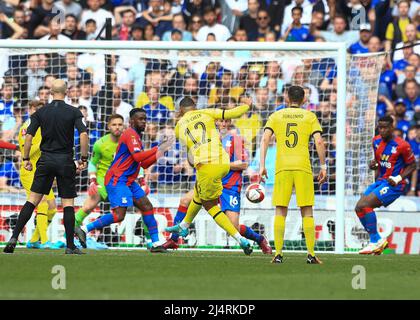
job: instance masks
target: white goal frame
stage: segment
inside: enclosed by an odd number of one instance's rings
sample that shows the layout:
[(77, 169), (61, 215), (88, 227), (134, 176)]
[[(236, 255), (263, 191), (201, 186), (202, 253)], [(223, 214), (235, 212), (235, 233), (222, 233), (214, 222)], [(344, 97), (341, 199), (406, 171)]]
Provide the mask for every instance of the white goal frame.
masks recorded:
[(337, 66), (337, 88), (336, 149), (336, 195), (335, 246), (335, 254), (344, 254), (344, 228), (345, 206), (345, 171), (346, 113), (347, 55), (346, 46), (344, 42), (336, 42), (332, 43), (324, 42), (276, 42), (270, 43), (248, 42), (171, 42), (149, 41), (85, 41), (81, 40), (67, 41), (29, 40), (0, 40), (0, 49), (42, 49), (89, 50), (197, 50), (242, 51), (248, 50), (259, 51), (328, 51), (331, 53), (330, 57), (335, 58)]

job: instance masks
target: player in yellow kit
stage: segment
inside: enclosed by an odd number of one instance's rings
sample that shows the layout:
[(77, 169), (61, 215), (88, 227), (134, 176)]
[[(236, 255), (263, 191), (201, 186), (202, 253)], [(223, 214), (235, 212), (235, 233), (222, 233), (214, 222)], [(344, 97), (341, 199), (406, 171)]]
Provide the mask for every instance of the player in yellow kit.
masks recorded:
[[(42, 248), (40, 249), (50, 248), (50, 242), (48, 241), (47, 230), (48, 226), (56, 212), (56, 206), (54, 193), (50, 189), (50, 193), (44, 197), (37, 207), (36, 223), (36, 227), (31, 239), (27, 244), (27, 248)], [(36, 170), (28, 171), (21, 165), (20, 172), (20, 178), (22, 185), (27, 193), (27, 197), (29, 197), (30, 191)], [(30, 155), (30, 161), (35, 164), (41, 156), (40, 146), (42, 137), (40, 129), (39, 128), (32, 141), (32, 145)], [(20, 152), (23, 153), (26, 131), (30, 123), (30, 117), (20, 128), (18, 137)], [(29, 104), (29, 114), (31, 115), (44, 105), (43, 103), (38, 101), (31, 101)]]
[(212, 109), (204, 109), (196, 110), (194, 101), (190, 98), (186, 97), (180, 102), (181, 117), (175, 128), (176, 137), (187, 147), (189, 161), (196, 169), (196, 184), (194, 190), (193, 200), (188, 207), (187, 213), (182, 222), (172, 227), (166, 228), (167, 232), (178, 233), (184, 237), (188, 234), (188, 228), (203, 205), (218, 225), (222, 228), (231, 236), (236, 239), (241, 247), (247, 255), (252, 254), (252, 248), (246, 238), (242, 237), (238, 231), (218, 205), (218, 200), (223, 191), (222, 178), (227, 175), (230, 169), (230, 157), (224, 149), (220, 140), (220, 135), (214, 122), (218, 119), (227, 119), (238, 118), (249, 110), (249, 105), (244, 105), (228, 110), (224, 110), (216, 108)]
[(283, 263), (282, 249), (284, 240), (285, 222), (289, 203), (292, 193), (293, 187), (295, 188), (297, 204), (301, 209), (305, 238), (308, 252), (307, 264), (319, 264), (323, 263), (314, 254), (315, 240), (315, 228), (312, 209), (315, 199), (313, 177), (309, 152), (309, 141), (313, 136), (321, 166), (321, 170), (318, 176), (318, 182), (322, 185), (326, 180), (325, 148), (322, 136), (322, 129), (315, 114), (300, 107), (305, 103), (304, 89), (299, 86), (292, 86), (287, 90), (286, 101), (288, 107), (272, 114), (266, 123), (261, 143), (260, 174), (262, 181), (268, 176), (265, 166), (267, 150), (271, 136), (275, 135), (277, 143), (275, 178), (273, 197), (273, 204), (276, 208), (276, 213), (274, 225), (274, 231), (276, 255), (272, 261), (274, 263)]

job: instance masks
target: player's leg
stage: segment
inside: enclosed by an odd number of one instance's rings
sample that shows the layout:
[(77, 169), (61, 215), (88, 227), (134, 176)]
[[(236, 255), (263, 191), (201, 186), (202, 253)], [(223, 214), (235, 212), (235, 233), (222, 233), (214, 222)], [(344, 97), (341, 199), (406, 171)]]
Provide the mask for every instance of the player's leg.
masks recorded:
[(133, 200), (134, 204), (142, 213), (142, 217), (145, 225), (146, 225), (150, 235), (152, 243), (152, 248), (149, 250), (152, 252), (166, 252), (166, 250), (160, 243), (157, 223), (153, 211), (153, 206), (150, 201), (147, 197), (144, 190), (135, 182), (130, 186), (130, 188), (133, 194)]
[(257, 233), (249, 227), (245, 225), (239, 223), (239, 221), (241, 202), (240, 193), (238, 192), (229, 190), (224, 188), (222, 194), (219, 199), (220, 204), (221, 208), (235, 227), (240, 233), (244, 237), (250, 240), (257, 242), (261, 249), (263, 253), (267, 254), (271, 254), (272, 250), (268, 243), (267, 239), (262, 235)]
[(275, 175), (275, 179), (273, 193), (273, 204), (275, 207), (274, 232), (275, 256), (272, 260), (272, 263), (283, 263), (283, 253), (282, 251), (284, 243), (285, 223), (286, 218), (289, 204), (293, 189), (294, 180), (292, 171), (280, 171)]
[[(173, 224), (175, 226), (179, 224), (183, 221), (186, 216), (189, 206), (193, 199), (194, 195), (194, 189), (192, 189), (185, 194), (181, 197), (177, 211), (177, 212), (174, 219)], [(180, 235), (177, 233), (172, 233), (170, 237), (163, 245), (166, 249), (177, 249), (178, 247), (178, 240)], [(195, 198), (198, 199), (198, 197)], [(200, 207), (201, 209), (201, 204)]]
[(23, 206), (20, 212), (17, 220), (16, 225), (13, 231), (12, 236), (3, 251), (6, 253), (13, 253), (16, 245), (18, 237), (21, 232), (30, 218), (36, 207), (40, 202), (44, 194), (48, 194), (52, 186), (54, 176), (45, 160), (42, 157), (38, 160), (33, 182), (31, 188), (31, 192), (28, 199)]
[(301, 210), (303, 229), (306, 244), (308, 253), (307, 262), (309, 264), (322, 264), (321, 260), (315, 255), (315, 226), (313, 214), (313, 207), (315, 203), (315, 198), (313, 178), (312, 174), (302, 171), (293, 171), (294, 176), (294, 180), (296, 195), (297, 205)]
[(358, 252), (361, 254), (381, 254), (388, 245), (386, 238), (381, 238), (378, 231), (376, 214), (373, 209), (382, 206), (387, 206), (396, 200), (400, 196), (403, 194), (399, 187), (393, 187), (386, 181), (378, 181), (367, 189), (364, 195), (359, 200), (355, 208), (356, 213), (365, 229), (369, 234), (370, 241), (369, 245)]
[(76, 223), (76, 225), (80, 226), (82, 225), (85, 218), (90, 214), (92, 210), (94, 210), (101, 200), (101, 198), (99, 194), (95, 194), (93, 195), (89, 195), (86, 199), (81, 208), (77, 211), (75, 219)]

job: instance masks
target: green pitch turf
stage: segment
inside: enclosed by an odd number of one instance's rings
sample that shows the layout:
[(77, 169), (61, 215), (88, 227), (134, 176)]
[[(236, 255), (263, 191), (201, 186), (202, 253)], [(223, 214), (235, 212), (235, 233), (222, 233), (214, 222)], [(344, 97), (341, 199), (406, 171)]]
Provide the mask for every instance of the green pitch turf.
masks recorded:
[[(270, 257), (255, 252), (249, 257), (237, 252), (196, 252), (177, 251), (166, 254), (154, 254), (144, 251), (123, 251), (119, 250), (89, 251), (85, 256), (65, 256), (62, 250), (56, 251), (17, 249), (13, 255), (0, 254), (0, 299), (254, 299), (420, 299), (420, 255), (392, 255), (372, 256), (319, 254), (325, 264), (321, 265), (306, 265), (304, 254), (285, 253), (285, 264), (275, 265), (270, 263)], [(66, 268), (66, 290), (52, 290), (52, 267), (59, 264)], [(366, 268), (366, 290), (356, 290), (352, 289), (353, 268), (356, 264)]]

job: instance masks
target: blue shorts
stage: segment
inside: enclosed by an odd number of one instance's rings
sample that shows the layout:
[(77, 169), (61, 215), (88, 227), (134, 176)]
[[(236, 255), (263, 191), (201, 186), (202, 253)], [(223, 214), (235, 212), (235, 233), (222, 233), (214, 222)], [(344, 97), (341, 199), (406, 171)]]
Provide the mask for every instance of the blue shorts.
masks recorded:
[(221, 205), (221, 210), (224, 211), (229, 210), (235, 212), (240, 212), (240, 204), (241, 196), (239, 192), (234, 191), (227, 189), (223, 189), (221, 196), (219, 197), (219, 201)]
[(402, 195), (403, 195), (403, 189), (401, 185), (393, 186), (392, 186), (385, 180), (379, 180), (369, 186), (366, 190), (364, 194), (366, 196), (367, 196), (373, 192), (382, 203), (385, 207), (389, 205), (397, 199)]
[(147, 195), (146, 194), (145, 191), (141, 188), (139, 184), (135, 182), (128, 186), (124, 183), (118, 183), (115, 185), (113, 185), (112, 180), (106, 185), (106, 188), (111, 206), (112, 209), (118, 207), (133, 207), (133, 199), (137, 200)]

